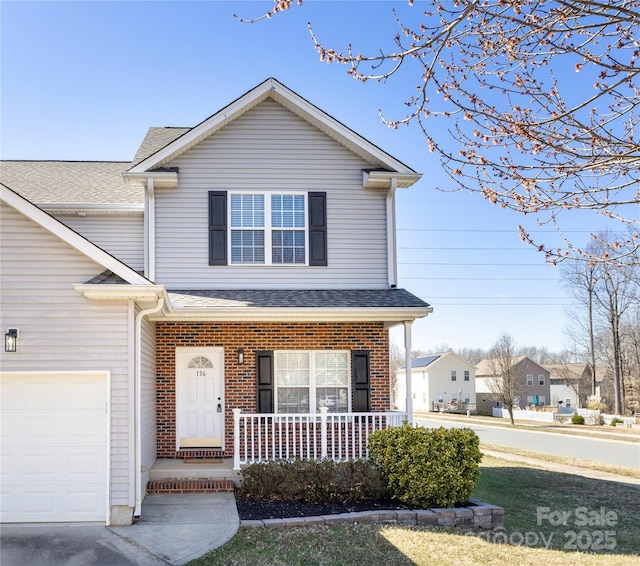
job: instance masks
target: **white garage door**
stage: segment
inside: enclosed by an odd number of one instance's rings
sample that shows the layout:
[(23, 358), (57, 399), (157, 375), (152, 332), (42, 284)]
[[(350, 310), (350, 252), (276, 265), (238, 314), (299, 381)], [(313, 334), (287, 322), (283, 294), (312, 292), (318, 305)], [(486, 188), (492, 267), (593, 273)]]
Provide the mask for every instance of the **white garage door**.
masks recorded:
[(6, 373), (0, 374), (1, 396), (1, 496), (0, 515), (2, 522), (41, 522), (106, 521), (107, 491), (107, 374), (101, 373), (42, 374)]

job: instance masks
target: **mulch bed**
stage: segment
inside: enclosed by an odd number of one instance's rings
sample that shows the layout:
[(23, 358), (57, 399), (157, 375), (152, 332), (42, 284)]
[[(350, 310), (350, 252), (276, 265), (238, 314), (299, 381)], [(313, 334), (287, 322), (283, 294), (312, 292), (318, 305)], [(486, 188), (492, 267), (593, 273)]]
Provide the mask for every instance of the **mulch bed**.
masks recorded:
[(337, 514), (364, 511), (412, 509), (418, 508), (393, 500), (386, 499), (380, 500), (374, 500), (364, 503), (329, 503), (319, 504), (294, 501), (259, 501), (238, 495), (236, 501), (240, 520), (253, 520), (304, 517)]

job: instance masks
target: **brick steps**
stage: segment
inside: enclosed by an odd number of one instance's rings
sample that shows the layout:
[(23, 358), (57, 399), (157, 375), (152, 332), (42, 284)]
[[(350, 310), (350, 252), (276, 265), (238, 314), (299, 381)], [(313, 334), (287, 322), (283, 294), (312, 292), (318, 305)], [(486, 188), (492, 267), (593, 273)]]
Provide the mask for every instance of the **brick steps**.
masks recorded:
[(150, 480), (147, 485), (147, 495), (170, 494), (201, 493), (233, 493), (235, 490), (235, 485), (233, 481), (226, 479), (162, 479)]

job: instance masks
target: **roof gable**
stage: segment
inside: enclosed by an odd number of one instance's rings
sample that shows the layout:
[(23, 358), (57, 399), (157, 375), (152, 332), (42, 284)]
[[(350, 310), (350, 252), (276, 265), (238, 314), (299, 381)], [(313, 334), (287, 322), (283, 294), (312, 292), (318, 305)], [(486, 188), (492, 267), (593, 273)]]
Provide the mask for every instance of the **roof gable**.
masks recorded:
[[(495, 376), (495, 369), (499, 365), (495, 363), (495, 359), (484, 359), (476, 365), (476, 377), (491, 376)], [(534, 361), (526, 356), (517, 356), (512, 359), (511, 367), (513, 368), (523, 363), (527, 362), (536, 366), (542, 371), (549, 373), (549, 370)]]
[(180, 135), (134, 165), (127, 171), (131, 175), (140, 174), (161, 168), (169, 162), (265, 100), (269, 99), (273, 100), (308, 122), (359, 156), (372, 165), (371, 171), (365, 174), (375, 176), (373, 172), (380, 172), (384, 174), (395, 173), (399, 187), (410, 186), (422, 176), (409, 167), (385, 152), (274, 79), (270, 78), (191, 129), (181, 132), (177, 129), (168, 132), (153, 128), (147, 136), (151, 135), (155, 138), (144, 143), (138, 151), (138, 158), (156, 146), (162, 136), (168, 141), (173, 133)]
[(66, 226), (3, 184), (0, 184), (0, 199), (25, 216), (103, 267), (130, 284), (135, 285), (153, 285), (150, 281), (76, 232)]

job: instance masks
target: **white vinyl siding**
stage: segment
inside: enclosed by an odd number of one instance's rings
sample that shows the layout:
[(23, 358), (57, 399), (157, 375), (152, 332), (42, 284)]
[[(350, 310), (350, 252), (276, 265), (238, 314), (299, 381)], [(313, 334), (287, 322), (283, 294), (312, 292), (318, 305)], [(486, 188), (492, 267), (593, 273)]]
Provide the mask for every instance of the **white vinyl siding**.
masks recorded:
[(142, 271), (144, 267), (144, 220), (142, 214), (132, 214), (125, 216), (104, 216), (88, 215), (83, 217), (77, 216), (55, 216), (59, 221), (80, 234), (136, 271)]
[(141, 380), (141, 464), (147, 471), (142, 473), (142, 492), (144, 495), (149, 476), (149, 472), (157, 458), (156, 415), (156, 352), (155, 323), (144, 318), (142, 322)]
[[(171, 288), (246, 288), (248, 281), (253, 287), (290, 289), (297, 288), (387, 288), (386, 192), (362, 188), (362, 170), (372, 166), (274, 101), (265, 101), (166, 165), (179, 168), (178, 189), (156, 189), (156, 281)], [(208, 266), (208, 194), (209, 190), (236, 192), (275, 194), (327, 191), (328, 267), (243, 265)]]
[(110, 372), (111, 376), (111, 505), (130, 505), (130, 407), (130, 363), (133, 353), (129, 351), (130, 321), (133, 315), (128, 304), (91, 303), (73, 288), (73, 284), (86, 282), (105, 269), (3, 203), (0, 209), (0, 238), (2, 242), (2, 253), (0, 257), (0, 301), (4, 326), (20, 328), (17, 353), (0, 352), (0, 365), (3, 371), (71, 371), (89, 370)]

